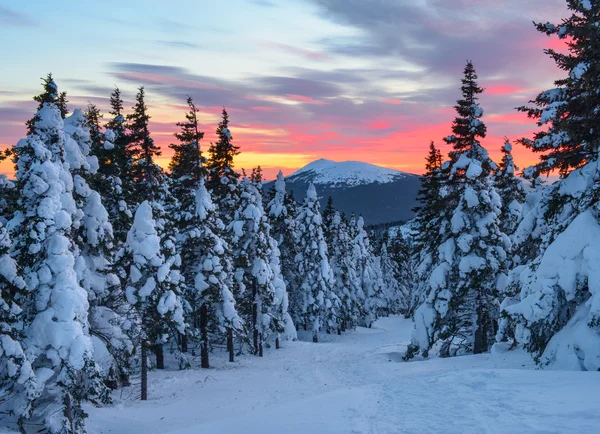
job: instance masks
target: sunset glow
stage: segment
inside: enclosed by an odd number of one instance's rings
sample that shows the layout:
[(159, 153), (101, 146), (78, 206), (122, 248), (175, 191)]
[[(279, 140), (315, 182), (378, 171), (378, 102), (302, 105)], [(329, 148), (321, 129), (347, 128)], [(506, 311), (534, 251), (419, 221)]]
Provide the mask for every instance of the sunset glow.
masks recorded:
[[(0, 8), (0, 34), (6, 40), (19, 40), (19, 46), (6, 47), (13, 63), (4, 64), (0, 84), (0, 149), (10, 147), (25, 134), (24, 123), (36, 109), (31, 97), (39, 92), (39, 78), (52, 71), (61, 90), (67, 90), (70, 110), (94, 102), (106, 114), (108, 98), (114, 84), (121, 88), (129, 110), (137, 86), (146, 86), (153, 138), (164, 149), (159, 163), (166, 168), (176, 122), (184, 118), (186, 95), (190, 95), (201, 110), (200, 119), (205, 132), (204, 151), (215, 138), (214, 132), (223, 106), (229, 111), (234, 142), (242, 149), (235, 167), (248, 169), (260, 164), (270, 180), (280, 168), (287, 174), (315, 159), (359, 160), (420, 174), (429, 141), (434, 140), (446, 153), (442, 138), (449, 134), (465, 59), (472, 59), (479, 73), (481, 86), (487, 89), (481, 100), (489, 133), (484, 144), (496, 159), (505, 136), (512, 140), (531, 135), (536, 125), (516, 110), (562, 75), (542, 51), (544, 47), (565, 50), (565, 42), (541, 36), (530, 21), (558, 21), (566, 12), (563, 0), (533, 0), (525, 6), (516, 0), (503, 1), (502, 8), (492, 1), (479, 2), (475, 12), (470, 1), (454, 0), (431, 6), (388, 1), (378, 10), (344, 2), (307, 0), (289, 6), (269, 1), (234, 0), (226, 19), (201, 24), (189, 17), (219, 15), (217, 6), (189, 3), (169, 21), (163, 18), (169, 5), (154, 1), (151, 8), (135, 0), (123, 12), (122, 20), (105, 19), (100, 6), (67, 1), (53, 9), (37, 0), (30, 9)], [(75, 28), (48, 32), (44, 43), (27, 35), (32, 26), (44, 28), (68, 18)], [(516, 145), (514, 155), (521, 168), (535, 162), (538, 157)], [(44, 44), (65, 45), (65, 50), (48, 61), (38, 62), (44, 54)], [(475, 15), (485, 18), (471, 31), (460, 25)], [(12, 162), (0, 162), (0, 172), (12, 175)], [(92, 58), (84, 54), (92, 42), (97, 50)], [(452, 16), (456, 25), (441, 22), (439, 16)], [(73, 39), (74, 30), (87, 36)], [(420, 39), (419, 47), (406, 41)]]

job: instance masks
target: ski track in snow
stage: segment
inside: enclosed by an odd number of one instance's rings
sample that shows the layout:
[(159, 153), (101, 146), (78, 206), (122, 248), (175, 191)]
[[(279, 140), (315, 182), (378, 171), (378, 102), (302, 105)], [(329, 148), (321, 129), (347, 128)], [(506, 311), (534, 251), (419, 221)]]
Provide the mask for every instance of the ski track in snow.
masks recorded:
[[(240, 356), (234, 364), (229, 364), (220, 352), (213, 353), (211, 370), (154, 371), (149, 374), (149, 401), (143, 403), (137, 399), (139, 384), (114, 393), (115, 405), (103, 408), (85, 407), (90, 415), (87, 423), (89, 434), (153, 433), (187, 434), (212, 433), (472, 433), (599, 433), (600, 425), (598, 406), (600, 395), (600, 377), (594, 372), (536, 370), (529, 356), (520, 352), (490, 354), (404, 363), (400, 357), (409, 341), (412, 323), (398, 316), (378, 320), (372, 329), (361, 329), (341, 335), (323, 335), (319, 344), (301, 341), (284, 343), (281, 350), (268, 349), (264, 358)], [(300, 338), (309, 339), (311, 335), (300, 332)]]

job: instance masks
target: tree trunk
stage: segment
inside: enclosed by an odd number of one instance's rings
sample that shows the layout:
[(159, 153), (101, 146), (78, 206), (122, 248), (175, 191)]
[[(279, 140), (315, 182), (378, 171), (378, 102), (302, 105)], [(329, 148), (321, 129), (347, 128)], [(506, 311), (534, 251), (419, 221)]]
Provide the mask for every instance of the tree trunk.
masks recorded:
[[(203, 304), (200, 311), (200, 318), (201, 340), (201, 367), (207, 369), (209, 368), (209, 343), (207, 327), (208, 319), (207, 307), (206, 304)], [(229, 336), (228, 338), (228, 346), (229, 344)]]
[(317, 332), (314, 332), (313, 335), (313, 342), (316, 343), (318, 342), (318, 337)]
[(258, 304), (256, 298), (257, 294), (256, 281), (253, 286), (253, 294), (252, 317), (253, 341), (254, 355), (258, 355), (259, 351), (259, 342), (258, 344), (259, 337), (259, 333), (257, 321), (258, 319)]
[(263, 336), (261, 332), (259, 335), (259, 356), (262, 357), (263, 357)]
[(147, 361), (147, 353), (146, 344), (142, 341), (141, 352), (141, 400), (146, 401), (148, 396), (147, 391), (147, 374), (148, 370)]
[(484, 317), (480, 299), (478, 296), (477, 304), (478, 302), (477, 313), (477, 327), (475, 331), (474, 338), (474, 343), (473, 350), (474, 354), (479, 354), (487, 351), (487, 323)]
[(186, 353), (188, 352), (188, 339), (186, 334), (180, 334), (181, 344), (181, 352)]
[(229, 362), (234, 362), (234, 349), (233, 334), (233, 330), (229, 327), (227, 334), (227, 344), (229, 351)]
[(341, 328), (338, 327), (337, 332), (338, 335), (341, 335)]
[(278, 335), (276, 338), (275, 345), (276, 345), (276, 349), (280, 349), (280, 339)]
[(156, 345), (154, 350), (156, 357), (156, 368), (159, 369), (165, 369), (164, 360), (164, 356), (163, 345), (161, 344), (157, 344), (159, 345)]

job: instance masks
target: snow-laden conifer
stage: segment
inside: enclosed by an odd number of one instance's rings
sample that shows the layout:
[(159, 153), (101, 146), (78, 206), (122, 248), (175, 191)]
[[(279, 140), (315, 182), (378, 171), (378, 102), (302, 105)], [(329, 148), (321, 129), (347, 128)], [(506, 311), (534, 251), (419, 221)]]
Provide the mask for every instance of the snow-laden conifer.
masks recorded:
[(499, 226), (501, 199), (491, 184), (489, 175), (496, 167), (478, 140), (486, 135), (486, 126), (481, 120), (483, 112), (478, 103), (478, 95), (484, 91), (476, 84), (477, 76), (472, 63), (468, 61), (462, 82), (462, 97), (456, 105), (457, 116), (452, 125), (453, 134), (443, 139), (453, 146), (449, 160), (442, 167), (449, 180), (440, 193), (445, 197), (444, 204), (447, 209), (439, 228), (441, 241), (428, 282), (427, 295), (424, 302), (415, 312), (415, 329), (408, 357), (419, 351), (424, 356), (440, 355), (449, 356), (487, 351), (494, 341), (495, 324), (498, 314), (498, 282), (506, 268), (507, 252), (510, 242)]
[(339, 313), (341, 302), (333, 291), (333, 273), (329, 264), (328, 250), (323, 231), (323, 226), (316, 189), (311, 182), (308, 188), (305, 200), (300, 209), (296, 221), (297, 232), (296, 241), (299, 250), (296, 259), (298, 273), (301, 279), (299, 289), (301, 296), (301, 304), (298, 311), (293, 312), (294, 319), (299, 318), (305, 329), (309, 327), (313, 334), (313, 341), (318, 343), (318, 332), (322, 330), (336, 330), (341, 320)]

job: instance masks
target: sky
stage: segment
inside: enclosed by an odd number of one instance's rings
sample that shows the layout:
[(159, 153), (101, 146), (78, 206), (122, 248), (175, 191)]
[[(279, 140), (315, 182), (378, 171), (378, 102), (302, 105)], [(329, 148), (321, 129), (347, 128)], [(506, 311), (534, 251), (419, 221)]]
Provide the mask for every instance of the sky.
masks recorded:
[[(3, 42), (0, 81), (0, 150), (13, 145), (25, 134), (24, 122), (35, 114), (32, 96), (41, 92), (40, 78), (51, 71), (60, 89), (68, 93), (69, 109), (83, 108), (91, 101), (107, 113), (108, 98), (115, 85), (120, 88), (129, 109), (139, 85), (146, 88), (153, 137), (164, 151), (158, 162), (167, 167), (176, 122), (184, 119), (188, 94), (200, 109), (205, 150), (213, 139), (223, 106), (229, 111), (231, 132), (242, 153), (236, 158), (236, 167), (249, 169), (260, 164), (270, 180), (280, 168), (286, 175), (315, 159), (358, 160), (413, 173), (421, 173), (431, 139), (446, 153), (450, 149), (441, 139), (449, 134), (456, 100), (460, 97), (460, 81), (466, 60), (473, 60), (485, 92), (480, 99), (489, 133), (483, 143), (498, 161), (503, 140), (531, 136), (536, 124), (515, 110), (564, 75), (542, 51), (549, 47), (564, 49), (562, 43), (537, 32), (531, 21), (558, 22), (567, 15), (565, 0), (229, 0), (225, 2), (202, 0), (169, 2), (155, 0), (29, 1), (0, 0), (0, 38)], [(522, 167), (535, 163), (538, 157), (517, 145), (514, 151), (516, 163)], [(0, 173), (13, 174), (10, 162), (0, 163)]]

